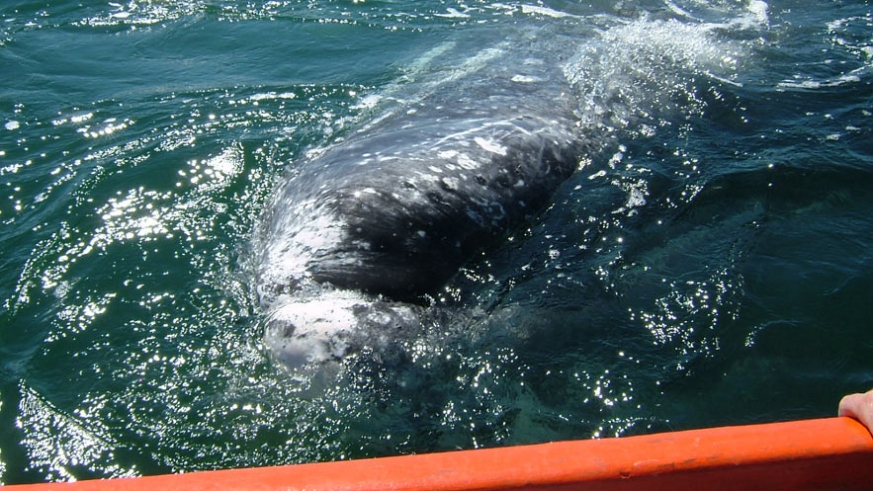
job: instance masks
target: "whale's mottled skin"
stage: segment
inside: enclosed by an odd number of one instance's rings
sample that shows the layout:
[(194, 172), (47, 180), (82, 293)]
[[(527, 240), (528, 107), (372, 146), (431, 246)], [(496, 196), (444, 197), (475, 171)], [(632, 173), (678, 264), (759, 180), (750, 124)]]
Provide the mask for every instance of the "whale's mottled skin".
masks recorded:
[(473, 254), (541, 209), (557, 187), (578, 168), (582, 142), (573, 112), (576, 103), (550, 79), (552, 68), (529, 60), (537, 76), (521, 75), (511, 66), (448, 84), (439, 93), (405, 106), (294, 167), (296, 172), (278, 192), (265, 219), (264, 236), (257, 257), (258, 292), (262, 305), (271, 313), (266, 338), (277, 357), (290, 366), (342, 356), (352, 339), (416, 323), (426, 296), (437, 292)]

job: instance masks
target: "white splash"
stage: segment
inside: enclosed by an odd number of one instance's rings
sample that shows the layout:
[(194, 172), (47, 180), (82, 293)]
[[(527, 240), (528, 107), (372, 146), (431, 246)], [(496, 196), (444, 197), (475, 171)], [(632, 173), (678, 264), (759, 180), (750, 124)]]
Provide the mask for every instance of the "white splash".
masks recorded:
[[(286, 285), (292, 280), (300, 281), (308, 277), (307, 266), (310, 261), (324, 251), (330, 250), (337, 244), (345, 240), (346, 232), (343, 223), (339, 221), (316, 200), (309, 200), (296, 206), (294, 213), (288, 213), (281, 216), (274, 225), (277, 232), (265, 247), (262, 260), (263, 268), (259, 273), (260, 278), (259, 285), (270, 285), (259, 289), (258, 293), (265, 305), (275, 304), (275, 294), (265, 289), (275, 285)], [(283, 234), (283, 231), (290, 231), (294, 233)]]

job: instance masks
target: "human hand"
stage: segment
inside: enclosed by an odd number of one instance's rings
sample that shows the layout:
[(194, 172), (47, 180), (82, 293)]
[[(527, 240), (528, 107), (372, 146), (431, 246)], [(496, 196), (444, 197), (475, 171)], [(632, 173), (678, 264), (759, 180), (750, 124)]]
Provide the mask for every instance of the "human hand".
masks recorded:
[(863, 424), (873, 433), (873, 389), (863, 394), (859, 393), (847, 395), (839, 402), (838, 416), (847, 416), (858, 420)]

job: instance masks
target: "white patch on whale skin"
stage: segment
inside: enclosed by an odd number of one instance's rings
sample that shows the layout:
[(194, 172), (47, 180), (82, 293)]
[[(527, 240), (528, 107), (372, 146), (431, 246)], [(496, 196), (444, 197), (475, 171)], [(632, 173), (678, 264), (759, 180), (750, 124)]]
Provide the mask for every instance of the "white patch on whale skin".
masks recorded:
[(518, 83), (532, 83), (541, 81), (541, 79), (534, 77), (518, 74), (511, 77), (511, 81)]
[(405, 304), (386, 302), (377, 297), (356, 291), (342, 290), (310, 283), (293, 295), (283, 295), (279, 302), (279, 306), (271, 311), (267, 319), (264, 340), (271, 355), (289, 371), (298, 372), (320, 367), (326, 363), (340, 360), (350, 351), (367, 346), (381, 348), (395, 341), (393, 333), (399, 330), (420, 327), (420, 317), (418, 307)]
[(420, 171), (416, 171), (415, 173), (421, 183), (439, 183), (439, 176), (434, 174), (426, 173)]
[(379, 195), (379, 192), (375, 189), (370, 187), (354, 191), (353, 194), (354, 197), (359, 199), (360, 198), (365, 194), (374, 195)]
[(459, 187), (459, 180), (455, 178), (449, 177), (445, 177), (441, 179), (442, 184), (449, 190), (457, 190)]
[(498, 154), (502, 156), (507, 156), (507, 150), (504, 146), (500, 145), (492, 140), (487, 140), (481, 137), (475, 137), (474, 140), (480, 147), (487, 151)]
[(471, 158), (466, 154), (459, 154), (457, 157), (457, 162), (460, 167), (466, 170), (474, 170), (479, 168), (480, 164)]
[(356, 304), (364, 302), (363, 298), (357, 297), (347, 292), (337, 292), (333, 294), (327, 294), (315, 299), (297, 299), (287, 302), (270, 314), (264, 339), (272, 355), (291, 371), (310, 365), (319, 364), (342, 357), (348, 348), (348, 334), (356, 326), (356, 319), (351, 310)]

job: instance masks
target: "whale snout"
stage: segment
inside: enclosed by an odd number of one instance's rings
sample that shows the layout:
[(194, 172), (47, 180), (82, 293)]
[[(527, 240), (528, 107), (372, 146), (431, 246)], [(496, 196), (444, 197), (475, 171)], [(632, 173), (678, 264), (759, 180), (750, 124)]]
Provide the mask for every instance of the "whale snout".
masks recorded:
[(399, 332), (410, 331), (421, 326), (420, 318), (422, 307), (370, 298), (357, 292), (341, 290), (330, 290), (312, 299), (291, 299), (272, 310), (267, 318), (264, 337), (266, 345), (273, 359), (290, 371), (300, 371), (339, 361), (348, 354), (368, 347), (383, 351), (397, 341)]

